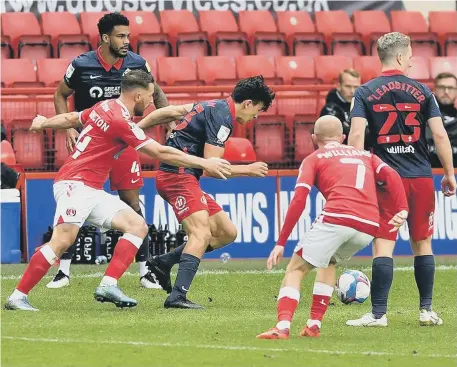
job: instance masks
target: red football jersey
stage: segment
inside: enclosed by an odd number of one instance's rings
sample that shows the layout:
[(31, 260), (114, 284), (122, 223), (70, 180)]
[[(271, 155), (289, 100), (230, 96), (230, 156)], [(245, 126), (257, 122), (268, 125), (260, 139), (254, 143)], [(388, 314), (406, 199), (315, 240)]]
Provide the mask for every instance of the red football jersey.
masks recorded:
[(347, 226), (369, 234), (375, 233), (379, 225), (379, 212), (377, 198), (375, 172), (387, 165), (376, 156), (364, 150), (358, 150), (353, 147), (336, 143), (329, 143), (323, 149), (319, 149), (310, 155), (303, 161), (299, 171), (296, 187), (304, 186), (310, 190), (312, 186), (316, 186), (326, 199), (325, 207), (319, 220), (329, 223)]
[(67, 159), (57, 174), (55, 181), (69, 180), (82, 181), (86, 185), (98, 189), (102, 189), (104, 183), (108, 178), (111, 169), (122, 152), (127, 146), (131, 146), (137, 150), (153, 141), (145, 135), (144, 131), (131, 121), (131, 117), (127, 108), (119, 99), (112, 99), (97, 103), (91, 108), (85, 110), (80, 113), (80, 121), (84, 125), (73, 152)]

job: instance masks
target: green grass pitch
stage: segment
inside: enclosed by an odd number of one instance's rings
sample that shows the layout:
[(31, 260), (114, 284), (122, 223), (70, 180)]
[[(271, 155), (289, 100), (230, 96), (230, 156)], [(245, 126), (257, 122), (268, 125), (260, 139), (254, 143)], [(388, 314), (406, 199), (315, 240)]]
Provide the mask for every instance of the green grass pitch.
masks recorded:
[[(105, 266), (72, 266), (71, 287), (51, 291), (44, 286), (51, 278), (46, 278), (31, 292), (30, 301), (41, 312), (31, 313), (1, 311), (1, 365), (5, 367), (33, 366), (54, 367), (75, 367), (206, 366), (210, 367), (275, 366), (291, 367), (296, 366), (371, 366), (418, 366), (435, 367), (457, 366), (457, 317), (456, 310), (457, 288), (457, 261), (455, 257), (437, 258), (434, 307), (444, 320), (442, 327), (420, 327), (418, 323), (418, 297), (412, 269), (412, 258), (396, 259), (396, 269), (389, 305), (389, 326), (383, 329), (353, 328), (345, 326), (345, 320), (355, 318), (370, 310), (369, 300), (361, 305), (344, 305), (334, 298), (324, 321), (321, 337), (316, 339), (299, 338), (297, 334), (306, 321), (309, 310), (314, 273), (303, 283), (301, 303), (293, 321), (291, 341), (256, 340), (254, 336), (275, 324), (277, 292), (283, 274), (281, 270), (269, 273), (264, 270), (264, 261), (252, 260), (221, 262), (203, 262), (189, 294), (190, 299), (205, 306), (204, 311), (165, 310), (162, 306), (165, 299), (165, 292), (140, 288), (136, 264), (132, 266), (119, 283), (126, 294), (137, 299), (140, 303), (135, 309), (117, 310), (113, 304), (100, 304), (94, 301), (93, 292), (100, 279)], [(14, 288), (25, 265), (4, 265), (1, 270), (2, 303)], [(371, 276), (369, 259), (356, 259), (340, 268), (359, 268)], [(287, 264), (283, 261), (281, 269)]]

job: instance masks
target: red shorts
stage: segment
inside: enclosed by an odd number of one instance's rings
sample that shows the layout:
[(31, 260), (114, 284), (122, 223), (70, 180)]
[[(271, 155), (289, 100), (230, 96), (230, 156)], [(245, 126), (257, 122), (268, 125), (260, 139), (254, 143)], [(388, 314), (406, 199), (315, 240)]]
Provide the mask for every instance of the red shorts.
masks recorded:
[[(408, 202), (409, 208), (408, 223), (410, 238), (415, 241), (424, 240), (432, 235), (434, 230), (434, 225), (433, 221), (435, 206), (435, 192), (433, 178), (422, 177), (420, 178), (402, 178), (403, 184)], [(388, 223), (396, 213), (391, 203), (383, 198), (385, 196), (382, 192), (378, 192), (378, 196), (380, 211), (380, 227), (376, 237), (395, 241), (397, 236), (397, 232), (388, 233), (392, 227)]]
[(201, 210), (206, 210), (211, 216), (223, 210), (208, 194), (202, 191), (198, 180), (192, 174), (183, 174), (160, 171), (158, 171), (156, 178), (156, 188), (160, 196), (171, 205), (179, 222), (181, 222), (190, 215)]
[(143, 179), (141, 175), (141, 166), (138, 153), (134, 148), (128, 147), (121, 154), (110, 172), (110, 187), (111, 191), (123, 190), (140, 189), (143, 185)]

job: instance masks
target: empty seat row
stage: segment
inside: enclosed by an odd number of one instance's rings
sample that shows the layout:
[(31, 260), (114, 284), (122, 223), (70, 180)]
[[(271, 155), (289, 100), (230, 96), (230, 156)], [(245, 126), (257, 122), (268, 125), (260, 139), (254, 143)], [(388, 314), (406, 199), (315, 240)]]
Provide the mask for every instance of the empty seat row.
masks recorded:
[[(393, 30), (409, 34), (412, 38), (416, 53), (420, 56), (457, 55), (457, 11), (429, 12), (430, 28), (421, 12), (411, 11), (391, 11), (391, 22), (383, 11), (355, 11), (352, 22), (347, 13), (341, 10), (316, 12), (314, 23), (308, 12), (278, 12), (275, 19), (270, 11), (241, 11), (238, 15), (238, 22), (231, 11), (201, 11), (196, 20), (193, 13), (185, 10), (168, 10), (160, 12), (160, 22), (154, 13), (141, 11), (123, 12), (130, 20), (131, 40), (132, 49), (148, 58), (163, 56), (184, 56), (195, 57), (208, 55), (237, 56), (247, 54), (313, 56), (325, 54), (339, 54), (348, 56), (371, 54), (376, 39), (382, 34)], [(107, 12), (80, 12), (80, 23), (72, 13), (49, 13), (41, 13), (41, 26), (33, 13), (5, 13), (1, 15), (2, 27), (2, 48), (12, 52), (2, 52), (2, 57), (19, 57), (36, 59), (54, 57), (72, 57), (97, 46), (99, 39), (97, 27), (98, 20)]]
[[(238, 56), (235, 62), (231, 57), (219, 56), (200, 57), (194, 62), (191, 58), (181, 57), (166, 57), (148, 61), (153, 73), (160, 84), (169, 86), (178, 85), (233, 85), (239, 79), (262, 74), (269, 84), (316, 84), (320, 83), (329, 84), (335, 82), (340, 72), (348, 68), (353, 68), (360, 73), (364, 83), (380, 74), (381, 64), (377, 56), (361, 56), (353, 58), (342, 56), (321, 56), (311, 57), (279, 56), (273, 60), (261, 55)], [(2, 62), (1, 85), (5, 87), (34, 87), (43, 86), (52, 87), (57, 85), (62, 79), (66, 69), (71, 60), (67, 59), (49, 59), (37, 60), (36, 66), (28, 59), (9, 59)], [(430, 58), (412, 57), (412, 67), (408, 74), (412, 78), (423, 81), (427, 81), (434, 78), (441, 72), (457, 72), (457, 57), (438, 57)]]

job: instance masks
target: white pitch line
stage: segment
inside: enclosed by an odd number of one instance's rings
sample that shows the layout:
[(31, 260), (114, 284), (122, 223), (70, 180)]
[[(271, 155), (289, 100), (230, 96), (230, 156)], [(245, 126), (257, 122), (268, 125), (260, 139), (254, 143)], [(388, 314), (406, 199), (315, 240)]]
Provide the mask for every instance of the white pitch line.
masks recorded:
[(284, 352), (293, 352), (337, 355), (382, 356), (400, 357), (431, 358), (449, 358), (456, 359), (457, 355), (431, 354), (396, 353), (369, 351), (352, 352), (348, 351), (311, 349), (301, 348), (292, 348), (288, 347), (280, 348), (274, 348), (232, 345), (190, 344), (192, 343), (167, 343), (153, 342), (131, 341), (101, 340), (68, 339), (52, 338), (32, 338), (26, 337), (4, 336), (2, 334), (2, 339), (40, 343), (58, 343), (62, 344), (66, 343), (71, 344), (79, 343), (84, 344), (97, 344), (120, 345), (146, 346), (155, 347), (190, 348), (223, 350), (244, 351)]
[[(233, 274), (238, 275), (261, 275), (284, 274), (285, 270), (283, 269), (275, 269), (270, 271), (266, 270), (243, 270), (239, 271), (221, 270), (201, 270), (197, 272), (196, 276), (217, 275), (229, 275)], [(72, 279), (99, 278), (105, 274), (101, 272), (94, 272), (96, 273), (79, 274), (71, 275)], [(434, 268), (438, 271), (446, 271), (457, 270), (457, 265), (439, 265)], [(23, 275), (1, 275), (0, 278), (2, 280), (20, 280)], [(406, 272), (413, 271), (415, 267), (410, 266), (406, 267), (396, 267), (393, 271)], [(138, 276), (138, 273), (127, 272), (122, 276)], [(362, 271), (367, 272), (371, 271), (371, 267), (366, 267), (358, 269)], [(51, 278), (55, 275), (46, 275), (45, 278)], [(350, 266), (347, 268), (351, 268)]]

